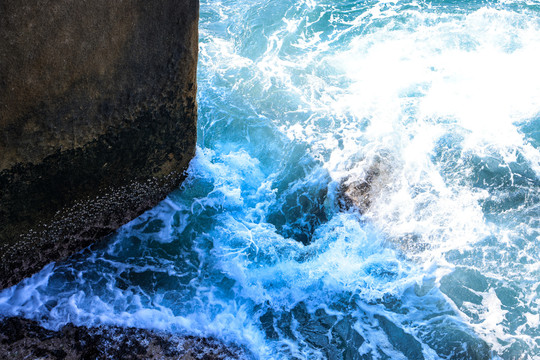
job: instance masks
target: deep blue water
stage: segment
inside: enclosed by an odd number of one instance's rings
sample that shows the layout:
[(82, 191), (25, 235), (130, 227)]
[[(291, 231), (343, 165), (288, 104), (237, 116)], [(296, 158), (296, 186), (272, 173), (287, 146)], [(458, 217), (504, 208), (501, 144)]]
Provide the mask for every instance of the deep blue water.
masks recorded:
[[(185, 183), (157, 207), (128, 224), (107, 240), (0, 293), (0, 314), (26, 316), (54, 329), (68, 322), (85, 325), (112, 324), (162, 329), (184, 334), (210, 336), (244, 347), (257, 359), (540, 359), (540, 3), (533, 1), (329, 1), (238, 0), (201, 2), (200, 36), (198, 149)], [(338, 207), (341, 187), (370, 179), (369, 203), (362, 213)]]

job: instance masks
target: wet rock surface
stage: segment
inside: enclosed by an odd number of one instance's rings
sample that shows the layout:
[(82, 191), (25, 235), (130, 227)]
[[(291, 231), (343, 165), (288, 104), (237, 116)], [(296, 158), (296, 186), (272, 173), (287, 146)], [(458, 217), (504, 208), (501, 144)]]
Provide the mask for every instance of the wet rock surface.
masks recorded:
[(358, 211), (362, 214), (366, 213), (372, 205), (374, 200), (387, 184), (392, 173), (392, 169), (390, 163), (387, 159), (376, 158), (367, 164), (362, 163), (358, 165), (360, 171), (354, 169), (353, 173), (342, 180), (338, 188), (337, 205), (343, 211)]
[(66, 0), (23, 1), (0, 2), (0, 289), (7, 287), (36, 272), (49, 262), (59, 260), (85, 247), (154, 206), (181, 183), (189, 162), (195, 154), (197, 109), (196, 98), (196, 72), (198, 49), (198, 0), (148, 2), (144, 0), (75, 2)]
[(54, 331), (43, 328), (33, 321), (19, 318), (6, 318), (0, 320), (0, 357), (4, 359), (32, 359), (55, 360), (88, 359), (160, 359), (203, 360), (248, 359), (248, 355), (243, 349), (230, 345), (225, 346), (216, 340), (189, 336), (179, 336), (141, 329), (132, 328), (106, 327), (86, 328), (68, 324), (58, 331)]

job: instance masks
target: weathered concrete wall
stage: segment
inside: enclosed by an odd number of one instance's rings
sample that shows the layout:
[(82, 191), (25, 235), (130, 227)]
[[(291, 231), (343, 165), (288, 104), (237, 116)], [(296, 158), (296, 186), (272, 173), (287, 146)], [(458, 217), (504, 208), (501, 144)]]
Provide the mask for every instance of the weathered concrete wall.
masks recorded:
[(114, 0), (79, 1), (75, 0), (0, 0), (0, 288), (4, 288), (37, 271), (50, 261), (58, 260), (88, 245), (154, 205), (180, 184), (184, 171), (195, 152), (196, 134), (196, 71), (198, 48), (198, 0)]

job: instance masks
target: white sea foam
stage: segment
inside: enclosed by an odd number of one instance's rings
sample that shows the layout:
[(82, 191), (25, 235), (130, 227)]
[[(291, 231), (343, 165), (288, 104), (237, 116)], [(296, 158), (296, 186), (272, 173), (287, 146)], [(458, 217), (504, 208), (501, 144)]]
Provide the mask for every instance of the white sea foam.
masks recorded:
[[(474, 171), (469, 161), (473, 157), (502, 159), (500, 166), (508, 167), (512, 180), (515, 176), (510, 167), (521, 155), (538, 178), (540, 152), (525, 137), (519, 126), (537, 115), (540, 109), (540, 74), (535, 59), (539, 58), (540, 28), (538, 17), (527, 13), (489, 8), (458, 14), (444, 14), (409, 10), (401, 23), (388, 20), (400, 14), (393, 10), (384, 10), (380, 3), (347, 24), (348, 28), (337, 35), (342, 39), (358, 30), (363, 36), (351, 36), (347, 45), (332, 49), (334, 39), (324, 40), (320, 32), (302, 31), (302, 25), (309, 29), (310, 23), (302, 20), (303, 14), (288, 20), (269, 37), (268, 48), (253, 62), (258, 70), (255, 74), (266, 85), (259, 91), (263, 94), (277, 84), (296, 98), (294, 104), (278, 105), (288, 116), (274, 121), (290, 139), (307, 143), (314, 159), (320, 160), (336, 182), (352, 174), (361, 178), (366, 177), (366, 169), (381, 161), (389, 163), (392, 170), (383, 181), (371, 208), (365, 216), (390, 238), (414, 253), (407, 254), (427, 269), (435, 267), (440, 280), (452, 266), (444, 255), (455, 250), (466, 251), (491, 234), (497, 234), (500, 229), (486, 221), (481, 204), (491, 197), (490, 190), (470, 186)], [(493, 305), (498, 297), (491, 291), (482, 305), (487, 320), (482, 323), (482, 332), (493, 345), (505, 330), (500, 328), (503, 319), (493, 320)], [(448, 135), (456, 135), (453, 145), (458, 149), (455, 167), (448, 169), (437, 153), (438, 143)], [(310, 54), (286, 51), (286, 37), (296, 31), (300, 33), (293, 46)], [(364, 31), (366, 19), (382, 21), (385, 25)], [(340, 262), (339, 273), (345, 277), (351, 268)], [(276, 270), (281, 278), (284, 264), (279, 262)], [(324, 264), (332, 264), (331, 259), (324, 259)]]

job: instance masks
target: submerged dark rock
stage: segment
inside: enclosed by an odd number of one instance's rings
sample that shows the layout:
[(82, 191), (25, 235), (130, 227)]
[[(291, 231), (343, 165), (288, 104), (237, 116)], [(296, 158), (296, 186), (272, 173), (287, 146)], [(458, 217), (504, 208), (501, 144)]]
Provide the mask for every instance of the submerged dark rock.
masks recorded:
[(261, 325), (269, 339), (276, 339), (280, 337), (289, 341), (298, 341), (298, 337), (302, 338), (313, 347), (317, 349), (323, 354), (325, 359), (338, 360), (366, 360), (373, 357), (369, 354), (361, 354), (358, 350), (365, 341), (358, 331), (354, 329), (355, 320), (349, 315), (339, 318), (335, 315), (328, 314), (324, 309), (317, 309), (314, 313), (310, 313), (305, 303), (300, 301), (291, 311), (286, 311), (278, 313), (271, 309), (267, 309), (265, 313), (259, 318)]
[(165, 360), (170, 359), (195, 360), (247, 359), (248, 355), (243, 349), (230, 345), (226, 346), (217, 340), (190, 336), (180, 336), (142, 329), (105, 326), (90, 328), (76, 326), (69, 324), (57, 331), (45, 329), (33, 321), (14, 317), (0, 320), (0, 354), (3, 358), (16, 360), (21, 359), (63, 360), (82, 359), (161, 359)]
[(40, 269), (47, 263), (61, 259), (87, 246), (155, 205), (180, 184), (190, 160), (194, 155), (196, 140), (196, 71), (198, 48), (198, 0), (168, 0), (156, 2), (144, 0), (75, 2), (67, 0), (15, 1), (0, 2), (0, 289), (10, 286)]

